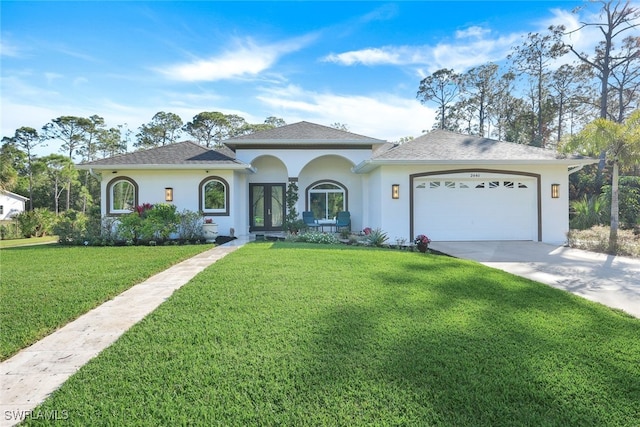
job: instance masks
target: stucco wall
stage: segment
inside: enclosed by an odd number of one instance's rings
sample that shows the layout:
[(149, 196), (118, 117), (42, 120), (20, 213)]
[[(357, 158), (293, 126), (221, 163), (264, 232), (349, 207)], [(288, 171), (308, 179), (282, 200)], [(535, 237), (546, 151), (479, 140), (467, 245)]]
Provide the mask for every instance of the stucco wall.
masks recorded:
[[(444, 166), (383, 166), (370, 173), (369, 185), (367, 190), (370, 194), (372, 206), (377, 206), (381, 215), (375, 215), (375, 208), (370, 211), (371, 220), (369, 226), (373, 228), (379, 227), (387, 233), (390, 239), (402, 238), (411, 239), (416, 236), (410, 236), (410, 190), (409, 175), (419, 173), (458, 169), (480, 168), (535, 173), (542, 175), (540, 181), (541, 187), (542, 232), (541, 241), (549, 243), (560, 244), (565, 242), (568, 229), (568, 186), (567, 167), (563, 165), (545, 165), (535, 166), (486, 164), (473, 166), (452, 164)], [(391, 196), (391, 184), (400, 184), (400, 199), (394, 200)], [(560, 197), (556, 199), (551, 199), (551, 187), (553, 183), (560, 184)], [(377, 196), (380, 200), (374, 200)]]
[(107, 214), (107, 203), (106, 196), (108, 183), (116, 177), (128, 177), (136, 182), (139, 190), (138, 197), (138, 203), (166, 203), (164, 197), (164, 189), (168, 187), (173, 188), (173, 199), (170, 203), (175, 205), (178, 211), (187, 210), (198, 212), (199, 208), (198, 190), (200, 182), (207, 177), (216, 176), (224, 179), (229, 185), (230, 204), (229, 209), (229, 215), (217, 216), (212, 216), (214, 222), (219, 225), (219, 234), (228, 235), (231, 227), (235, 228), (237, 234), (245, 234), (247, 226), (242, 221), (243, 216), (238, 214), (237, 210), (242, 208), (242, 200), (246, 199), (246, 184), (241, 177), (236, 177), (233, 171), (227, 170), (212, 170), (138, 170), (134, 171), (126, 170), (120, 170), (116, 173), (103, 173), (101, 182), (102, 190), (101, 212), (103, 216)]

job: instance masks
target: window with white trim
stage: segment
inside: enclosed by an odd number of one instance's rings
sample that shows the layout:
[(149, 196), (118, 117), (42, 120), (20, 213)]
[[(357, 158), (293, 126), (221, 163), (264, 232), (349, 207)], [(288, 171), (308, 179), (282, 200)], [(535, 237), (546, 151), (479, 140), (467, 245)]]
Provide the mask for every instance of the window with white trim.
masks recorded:
[(332, 182), (321, 182), (314, 185), (308, 191), (308, 203), (309, 209), (313, 212), (315, 219), (332, 219), (336, 217), (338, 212), (346, 210), (346, 191), (342, 186)]
[(229, 193), (228, 184), (223, 178), (217, 177), (208, 177), (201, 182), (199, 188), (199, 203), (200, 209), (204, 214), (219, 215), (229, 215)]
[(138, 188), (136, 182), (130, 178), (126, 177), (118, 177), (110, 181), (107, 187), (108, 203), (107, 209), (109, 214), (125, 214), (133, 211), (137, 205), (138, 193)]

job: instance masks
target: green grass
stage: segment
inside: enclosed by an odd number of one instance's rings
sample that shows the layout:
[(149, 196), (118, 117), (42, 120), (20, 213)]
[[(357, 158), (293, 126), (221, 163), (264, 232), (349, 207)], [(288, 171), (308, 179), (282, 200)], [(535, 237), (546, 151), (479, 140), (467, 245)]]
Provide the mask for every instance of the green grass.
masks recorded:
[[(203, 272), (76, 374), (36, 410), (66, 412), (69, 425), (228, 425), (374, 425), (511, 426), (637, 426), (640, 420), (640, 320), (552, 288), (476, 264), (447, 257), (398, 251), (285, 243), (254, 243), (237, 250)], [(28, 425), (46, 422), (31, 420)]]
[(17, 239), (4, 240), (0, 240), (0, 248), (6, 248), (24, 246), (44, 244), (54, 243), (58, 242), (58, 236), (46, 236), (44, 237), (37, 237)]
[(207, 245), (154, 247), (70, 247), (55, 245), (35, 246), (4, 249), (0, 250), (0, 330), (0, 359), (5, 359), (77, 317), (134, 285), (180, 261), (212, 247)]

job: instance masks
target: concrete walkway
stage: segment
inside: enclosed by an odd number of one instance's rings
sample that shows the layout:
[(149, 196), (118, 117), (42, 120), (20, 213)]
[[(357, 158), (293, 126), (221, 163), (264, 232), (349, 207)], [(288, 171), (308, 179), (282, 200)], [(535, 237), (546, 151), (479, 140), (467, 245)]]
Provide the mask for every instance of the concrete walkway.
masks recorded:
[(481, 242), (432, 242), (430, 248), (458, 258), (474, 260), (485, 265), (538, 281), (614, 308), (620, 309), (640, 319), (640, 260), (635, 258), (614, 256), (536, 242), (514, 241), (483, 241)]
[[(249, 241), (248, 237), (241, 237), (226, 244), (211, 249), (173, 266), (162, 272), (133, 287), (61, 328), (0, 364), (0, 426), (11, 426), (17, 424), (81, 367), (118, 339), (127, 330), (154, 310), (178, 289), (207, 267)], [(56, 416), (60, 419), (65, 417), (62, 409), (56, 414), (44, 414), (43, 416)]]

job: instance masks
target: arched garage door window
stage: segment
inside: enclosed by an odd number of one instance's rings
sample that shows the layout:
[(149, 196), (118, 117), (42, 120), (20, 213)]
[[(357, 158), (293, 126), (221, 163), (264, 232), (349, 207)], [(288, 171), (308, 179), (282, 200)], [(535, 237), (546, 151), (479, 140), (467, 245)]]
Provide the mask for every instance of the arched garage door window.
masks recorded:
[(110, 181), (107, 187), (107, 214), (125, 214), (134, 210), (138, 203), (138, 187), (136, 182), (130, 178), (126, 177), (117, 177)]
[(311, 185), (307, 190), (308, 196), (307, 200), (309, 209), (312, 211), (316, 219), (332, 219), (336, 217), (338, 212), (347, 210), (347, 193), (345, 188), (339, 183), (332, 181), (322, 181)]

